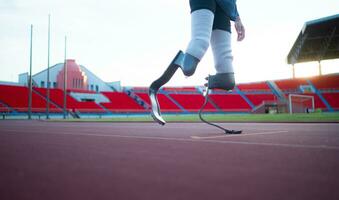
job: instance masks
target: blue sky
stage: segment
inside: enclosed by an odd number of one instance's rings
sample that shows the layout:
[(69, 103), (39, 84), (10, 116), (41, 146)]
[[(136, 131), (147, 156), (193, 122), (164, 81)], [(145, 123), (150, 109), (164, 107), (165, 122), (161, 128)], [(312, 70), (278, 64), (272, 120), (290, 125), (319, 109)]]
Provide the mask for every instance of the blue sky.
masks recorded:
[[(124, 86), (147, 86), (162, 73), (178, 50), (185, 49), (190, 37), (190, 14), (188, 0), (78, 0), (0, 0), (0, 64), (1, 70), (0, 81), (17, 81), (17, 74), (29, 71), (29, 52), (30, 24), (34, 24), (33, 65), (33, 74), (47, 68), (47, 30), (48, 14), (51, 14), (51, 64), (63, 62), (64, 56), (64, 36), (68, 37), (68, 58), (76, 59), (77, 63), (85, 66), (104, 80), (109, 82), (121, 80)], [(256, 81), (287, 78), (291, 77), (291, 67), (286, 64), (286, 57), (303, 25), (307, 21), (339, 13), (339, 1), (335, 0), (255, 0), (238, 0), (238, 7), (241, 17), (246, 29), (247, 36), (243, 42), (232, 41), (236, 78), (237, 82), (251, 82)], [(199, 66), (194, 77), (186, 78), (179, 71), (168, 85), (201, 85), (205, 76), (214, 73), (212, 54), (209, 50)], [(317, 63), (297, 64), (297, 75), (302, 77), (317, 74)], [(339, 72), (339, 61), (323, 61), (324, 73)]]

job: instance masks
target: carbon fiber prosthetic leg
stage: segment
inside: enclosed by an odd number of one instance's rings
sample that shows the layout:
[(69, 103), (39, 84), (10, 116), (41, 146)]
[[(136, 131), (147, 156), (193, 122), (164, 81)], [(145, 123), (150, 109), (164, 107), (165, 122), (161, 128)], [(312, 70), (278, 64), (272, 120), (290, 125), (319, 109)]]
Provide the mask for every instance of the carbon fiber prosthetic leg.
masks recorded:
[(180, 50), (174, 58), (168, 67), (162, 75), (156, 80), (152, 83), (149, 89), (149, 95), (151, 103), (151, 115), (155, 121), (164, 126), (166, 122), (164, 120), (161, 116), (161, 113), (159, 103), (157, 98), (157, 94), (160, 88), (168, 82), (173, 76), (176, 72), (179, 67), (183, 72), (184, 76), (189, 76), (193, 75), (200, 60), (191, 55), (187, 53), (184, 53)]
[(207, 124), (215, 127), (224, 131), (225, 134), (240, 134), (243, 132), (240, 130), (229, 130), (218, 125), (213, 123), (209, 122), (202, 117), (202, 113), (209, 100), (209, 91), (212, 89), (222, 89), (228, 91), (232, 90), (235, 86), (234, 72), (230, 73), (221, 73), (207, 77), (208, 83), (205, 84), (206, 89), (206, 93), (204, 94), (205, 98), (205, 101), (203, 105), (199, 111), (199, 117), (203, 122)]

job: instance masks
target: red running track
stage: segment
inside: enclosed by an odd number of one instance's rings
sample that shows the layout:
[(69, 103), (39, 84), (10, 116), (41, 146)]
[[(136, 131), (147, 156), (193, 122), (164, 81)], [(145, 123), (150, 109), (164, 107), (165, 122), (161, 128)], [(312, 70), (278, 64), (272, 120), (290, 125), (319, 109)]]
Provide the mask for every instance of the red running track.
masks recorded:
[(136, 199), (145, 200), (160, 199), (229, 200), (248, 199), (261, 200), (298, 199), (317, 200), (321, 199), (332, 200), (339, 200), (339, 124), (222, 124), (232, 129), (243, 129), (245, 134), (238, 136), (228, 136), (220, 134), (219, 130), (201, 123), (170, 123), (163, 127), (150, 123), (70, 123), (35, 121), (9, 121), (0, 121), (0, 199), (9, 200), (13, 199), (56, 200), (65, 199), (80, 200), (93, 199), (107, 200)]

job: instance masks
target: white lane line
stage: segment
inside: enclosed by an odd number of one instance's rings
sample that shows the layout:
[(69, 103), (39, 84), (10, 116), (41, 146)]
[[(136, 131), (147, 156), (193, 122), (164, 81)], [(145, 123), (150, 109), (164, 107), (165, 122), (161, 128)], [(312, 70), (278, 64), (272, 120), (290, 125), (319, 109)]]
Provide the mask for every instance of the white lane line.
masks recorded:
[(223, 135), (207, 136), (191, 136), (192, 139), (212, 139), (219, 138), (236, 137), (253, 136), (257, 135), (274, 134), (281, 133), (285, 133), (289, 131), (270, 131), (272, 132), (267, 132), (251, 133), (243, 134), (229, 135), (225, 134)]
[(44, 134), (49, 135), (47, 134), (56, 135), (64, 135), (81, 136), (104, 137), (121, 138), (132, 139), (155, 140), (162, 141), (166, 141), (189, 142), (202, 143), (225, 144), (235, 144), (244, 145), (263, 146), (274, 147), (297, 148), (318, 149), (335, 150), (339, 151), (339, 146), (316, 145), (289, 144), (280, 143), (254, 142), (239, 141), (221, 140), (201, 140), (186, 138), (176, 138), (149, 136), (144, 136), (126, 135), (100, 134), (102, 133), (95, 134), (82, 132), (82, 133), (65, 132), (61, 133), (62, 132), (56, 133), (49, 133), (35, 132), (25, 131), (25, 133), (19, 132), (19, 133), (15, 130), (6, 130), (7, 133), (14, 134), (25, 134), (29, 133), (38, 134)]

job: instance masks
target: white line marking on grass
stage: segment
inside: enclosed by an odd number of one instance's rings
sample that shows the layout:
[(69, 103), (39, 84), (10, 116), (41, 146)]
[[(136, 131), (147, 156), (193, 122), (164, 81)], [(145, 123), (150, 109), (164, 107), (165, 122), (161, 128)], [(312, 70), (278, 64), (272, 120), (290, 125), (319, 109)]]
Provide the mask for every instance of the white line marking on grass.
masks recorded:
[(224, 135), (208, 136), (191, 136), (192, 139), (212, 139), (219, 138), (236, 137), (252, 136), (259, 135), (274, 134), (281, 133), (285, 133), (289, 131), (273, 131), (271, 132), (263, 132), (255, 133), (239, 134), (231, 135), (233, 134), (229, 135), (225, 134)]

